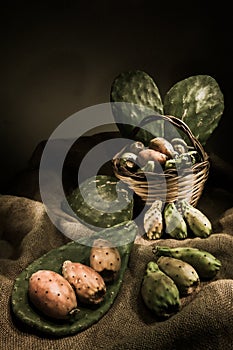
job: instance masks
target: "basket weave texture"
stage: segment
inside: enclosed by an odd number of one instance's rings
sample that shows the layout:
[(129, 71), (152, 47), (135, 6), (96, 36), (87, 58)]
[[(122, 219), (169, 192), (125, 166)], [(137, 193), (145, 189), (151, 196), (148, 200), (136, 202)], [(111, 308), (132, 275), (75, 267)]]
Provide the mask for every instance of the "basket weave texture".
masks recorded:
[(193, 149), (198, 152), (201, 160), (193, 165), (181, 171), (174, 169), (168, 169), (161, 172), (132, 172), (124, 167), (120, 166), (120, 160), (121, 156), (126, 150), (127, 146), (117, 153), (112, 160), (113, 170), (116, 177), (124, 182), (144, 201), (146, 205), (151, 205), (156, 200), (161, 200), (165, 203), (176, 202), (174, 201), (185, 199), (195, 207), (204, 189), (205, 182), (207, 181), (210, 167), (209, 158), (203, 147), (196, 137), (193, 134), (188, 126), (180, 119), (174, 116), (150, 115), (143, 119), (141, 123), (133, 130), (132, 139), (133, 139), (139, 130), (147, 124), (161, 118), (165, 121), (169, 122), (180, 131), (184, 133), (188, 138)]

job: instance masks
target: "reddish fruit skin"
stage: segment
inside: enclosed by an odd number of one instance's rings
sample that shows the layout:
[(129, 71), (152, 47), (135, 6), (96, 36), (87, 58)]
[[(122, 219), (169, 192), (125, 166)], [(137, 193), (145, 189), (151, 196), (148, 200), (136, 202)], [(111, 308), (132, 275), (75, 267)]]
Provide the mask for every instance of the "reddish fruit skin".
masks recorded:
[(62, 273), (65, 278), (73, 287), (80, 301), (84, 303), (93, 304), (97, 304), (103, 301), (104, 297), (106, 293), (106, 286), (104, 281), (101, 275), (92, 268), (84, 264), (67, 260), (63, 264), (62, 269)]
[(102, 239), (97, 239), (94, 243), (92, 248), (90, 252), (90, 266), (99, 273), (100, 273), (103, 278), (106, 282), (110, 282), (114, 280), (116, 278), (117, 274), (120, 269), (121, 265), (121, 257), (119, 251), (116, 247), (111, 247), (110, 243), (106, 240)]
[(58, 319), (65, 319), (69, 317), (73, 310), (77, 310), (77, 301), (75, 293), (72, 287), (63, 276), (53, 271), (49, 270), (39, 270), (32, 274), (29, 280), (29, 284), (28, 289), (29, 298), (33, 305), (46, 315), (53, 318)]
[(140, 166), (144, 166), (147, 162), (152, 160), (153, 161), (160, 163), (161, 165), (166, 163), (167, 158), (168, 157), (164, 154), (158, 151), (151, 149), (146, 149), (139, 152), (137, 159), (137, 160)]

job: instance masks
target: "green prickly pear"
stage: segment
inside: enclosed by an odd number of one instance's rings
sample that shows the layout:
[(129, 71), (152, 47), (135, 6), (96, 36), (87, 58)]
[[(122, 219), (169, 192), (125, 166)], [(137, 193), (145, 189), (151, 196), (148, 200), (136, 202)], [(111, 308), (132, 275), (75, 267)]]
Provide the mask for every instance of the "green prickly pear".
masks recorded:
[(158, 200), (157, 200), (152, 203), (151, 207), (147, 210), (144, 216), (144, 227), (147, 237), (152, 240), (153, 239), (158, 239), (161, 237), (162, 233), (163, 226), (162, 211), (161, 213), (162, 207), (162, 201)]
[(158, 246), (152, 249), (156, 257), (167, 256), (182, 260), (188, 263), (194, 267), (198, 274), (201, 279), (209, 279), (214, 278), (221, 267), (221, 261), (208, 252), (203, 250), (199, 250), (198, 248), (186, 247), (181, 247), (171, 248), (162, 246)]
[(156, 263), (151, 260), (147, 265), (146, 272), (142, 282), (141, 289), (141, 294), (144, 302), (147, 307), (154, 312), (157, 317), (162, 318), (170, 317), (170, 316), (179, 311), (181, 303), (180, 302), (179, 291), (176, 285), (172, 279), (161, 271)]
[(186, 201), (184, 200), (182, 201), (181, 202), (181, 206), (183, 213), (188, 225), (195, 236), (199, 237), (204, 238), (208, 237), (212, 232), (212, 227), (211, 223), (207, 217), (199, 210), (195, 208), (190, 204)]
[(165, 273), (171, 278), (172, 278), (175, 283), (177, 286), (181, 295), (186, 295), (190, 294), (199, 286), (200, 282), (199, 276), (198, 275), (195, 269), (191, 265), (186, 262), (182, 260), (170, 257), (162, 256), (158, 259), (157, 263), (160, 269), (161, 270)]
[(179, 239), (183, 239), (187, 238), (187, 226), (182, 216), (178, 210), (173, 202), (171, 203), (167, 203), (164, 209), (165, 230), (167, 234), (169, 234), (172, 238)]

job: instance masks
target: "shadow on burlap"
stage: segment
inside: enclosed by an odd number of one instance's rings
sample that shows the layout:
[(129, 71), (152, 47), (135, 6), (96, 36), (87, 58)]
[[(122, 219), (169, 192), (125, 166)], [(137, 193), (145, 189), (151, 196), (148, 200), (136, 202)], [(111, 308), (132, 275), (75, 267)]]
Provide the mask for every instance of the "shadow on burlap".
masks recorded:
[[(215, 279), (210, 282), (202, 284), (199, 292), (183, 300), (181, 311), (165, 321), (157, 321), (145, 306), (140, 295), (140, 286), (147, 262), (153, 259), (152, 244), (143, 245), (143, 238), (139, 238), (132, 250), (129, 262), (120, 291), (114, 303), (108, 312), (95, 324), (86, 330), (72, 336), (53, 339), (39, 334), (17, 321), (10, 311), (10, 298), (14, 281), (18, 274), (34, 260), (50, 250), (68, 242), (67, 238), (56, 230), (48, 218), (42, 203), (25, 198), (7, 195), (1, 195), (0, 200), (0, 212), (1, 242), (8, 242), (8, 246), (1, 250), (3, 256), (0, 260), (0, 300), (1, 304), (0, 331), (0, 349), (39, 349), (47, 350), (58, 349), (86, 350), (93, 349), (183, 349), (219, 349), (223, 350), (233, 348), (233, 262), (232, 258), (233, 246), (233, 209), (227, 210), (220, 220), (221, 233), (215, 233), (206, 239), (188, 239), (182, 242), (170, 239), (160, 240), (156, 244), (174, 246), (190, 246), (199, 248), (209, 251), (222, 261), (222, 267)], [(80, 223), (80, 232), (85, 229)]]

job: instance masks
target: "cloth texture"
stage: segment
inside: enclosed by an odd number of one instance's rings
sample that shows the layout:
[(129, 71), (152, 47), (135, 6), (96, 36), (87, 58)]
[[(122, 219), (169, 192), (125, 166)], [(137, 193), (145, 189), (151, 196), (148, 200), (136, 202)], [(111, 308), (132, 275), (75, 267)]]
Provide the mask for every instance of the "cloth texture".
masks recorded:
[[(211, 176), (199, 201), (198, 206), (210, 219), (213, 224), (214, 232), (208, 239), (190, 238), (180, 241), (173, 239), (162, 239), (155, 241), (149, 241), (140, 236), (136, 239), (131, 252), (128, 266), (119, 292), (114, 303), (107, 313), (96, 323), (87, 329), (75, 335), (57, 338), (39, 334), (17, 320), (12, 313), (10, 298), (15, 279), (30, 263), (52, 249), (67, 243), (69, 239), (59, 232), (50, 220), (40, 199), (38, 184), (38, 165), (44, 143), (41, 143), (33, 154), (28, 167), (23, 173), (19, 175), (7, 192), (0, 195), (0, 346), (1, 350), (13, 349), (44, 350), (77, 350), (122, 349), (191, 350), (218, 350), (233, 349), (233, 207), (232, 203), (233, 195), (226, 187), (226, 181), (222, 187), (221, 175), (224, 178), (224, 167), (213, 164), (210, 171), (214, 174), (215, 168), (217, 176)], [(157, 321), (153, 315), (145, 306), (140, 294), (140, 287), (147, 263), (155, 258), (152, 252), (153, 245), (166, 245), (171, 247), (184, 246), (190, 246), (209, 251), (223, 263), (218, 275), (212, 280), (207, 282), (201, 282), (201, 289), (182, 300), (182, 306), (180, 311), (165, 321)], [(68, 192), (75, 184), (73, 178), (74, 164), (80, 161), (87, 149), (99, 141), (98, 137), (90, 137), (81, 140), (82, 147), (74, 149), (70, 159), (76, 159), (66, 165), (65, 187)], [(91, 233), (80, 222), (79, 230), (82, 235)], [(111, 169), (106, 166), (106, 173), (111, 173)], [(110, 136), (102, 135), (102, 140)], [(228, 178), (230, 183), (229, 171)]]

